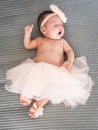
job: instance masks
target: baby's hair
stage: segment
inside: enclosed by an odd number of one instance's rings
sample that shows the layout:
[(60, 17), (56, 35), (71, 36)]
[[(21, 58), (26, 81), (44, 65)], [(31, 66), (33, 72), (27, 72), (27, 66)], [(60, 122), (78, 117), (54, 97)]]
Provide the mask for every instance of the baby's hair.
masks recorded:
[(54, 13), (52, 12), (54, 11), (47, 10), (45, 11), (40, 14), (39, 15), (37, 21), (37, 23), (39, 31), (40, 31), (40, 27), (42, 22), (48, 14)]

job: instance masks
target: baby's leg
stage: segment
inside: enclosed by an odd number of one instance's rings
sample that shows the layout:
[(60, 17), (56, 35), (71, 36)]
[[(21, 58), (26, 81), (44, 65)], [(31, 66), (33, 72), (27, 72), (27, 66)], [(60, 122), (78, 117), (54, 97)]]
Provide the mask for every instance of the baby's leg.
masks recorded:
[(47, 99), (41, 99), (43, 100), (35, 101), (35, 102), (31, 107), (29, 111), (29, 116), (31, 116), (33, 118), (38, 118), (38, 116), (42, 116), (43, 114), (43, 107), (47, 104), (49, 100)]
[(20, 103), (25, 106), (30, 105), (33, 101), (35, 99), (31, 98), (28, 98), (25, 96), (21, 94), (20, 97)]

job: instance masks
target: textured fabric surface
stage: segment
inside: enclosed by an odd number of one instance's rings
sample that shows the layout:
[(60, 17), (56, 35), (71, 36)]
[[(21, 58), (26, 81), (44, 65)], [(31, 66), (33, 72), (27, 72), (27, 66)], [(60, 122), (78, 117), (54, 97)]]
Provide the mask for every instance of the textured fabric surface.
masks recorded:
[[(1, 0), (0, 3), (0, 130), (98, 130), (98, 62), (97, 57), (98, 59), (98, 0), (62, 0), (61, 1), (57, 0), (51, 1), (53, 0), (22, 0), (18, 1), (14, 0)], [(79, 106), (74, 109), (69, 108), (65, 108), (63, 104), (59, 105), (52, 105), (49, 103), (46, 105), (44, 115), (42, 118), (32, 120), (27, 114), (30, 107), (24, 107), (20, 105), (18, 95), (8, 92), (4, 89), (5, 77), (5, 71), (8, 69), (13, 67), (17, 65), (27, 58), (33, 58), (36, 54), (36, 50), (26, 50), (23, 45), (24, 29), (25, 25), (33, 23), (34, 25), (34, 29), (32, 34), (32, 38), (36, 37), (39, 34), (36, 22), (39, 13), (45, 10), (49, 9), (49, 5), (53, 3), (58, 5), (61, 8), (68, 18), (68, 20), (65, 26), (66, 31), (65, 36), (66, 39), (74, 49), (76, 57), (86, 55), (87, 59), (90, 69), (90, 74), (93, 79), (95, 83), (92, 89), (91, 95), (87, 102), (85, 106)]]

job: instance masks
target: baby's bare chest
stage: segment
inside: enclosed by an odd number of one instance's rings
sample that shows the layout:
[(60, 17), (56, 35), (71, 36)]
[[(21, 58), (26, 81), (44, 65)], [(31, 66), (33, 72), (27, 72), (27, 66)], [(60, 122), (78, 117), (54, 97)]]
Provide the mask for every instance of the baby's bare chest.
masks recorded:
[(38, 48), (38, 52), (45, 51), (53, 51), (62, 52), (63, 50), (63, 45), (58, 42), (56, 43), (52, 42), (54, 43), (50, 42), (52, 43), (47, 42), (45, 43), (41, 43)]

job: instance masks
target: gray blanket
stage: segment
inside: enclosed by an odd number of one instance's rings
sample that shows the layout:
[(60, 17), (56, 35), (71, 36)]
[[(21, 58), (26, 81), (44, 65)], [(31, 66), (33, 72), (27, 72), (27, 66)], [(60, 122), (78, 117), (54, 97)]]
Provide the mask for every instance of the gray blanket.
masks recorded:
[[(1, 0), (0, 3), (0, 130), (98, 130), (98, 59), (97, 61), (98, 55), (98, 0), (53, 0), (55, 1), (49, 0), (18, 0), (20, 1), (14, 0)], [(73, 109), (65, 107), (63, 104), (57, 105), (52, 105), (49, 103), (46, 105), (43, 117), (38, 119), (31, 119), (28, 115), (28, 111), (30, 107), (23, 107), (19, 102), (19, 96), (15, 94), (8, 92), (4, 89), (5, 79), (5, 74), (6, 70), (11, 68), (17, 65), (29, 57), (32, 58), (36, 56), (36, 50), (26, 50), (23, 45), (24, 27), (28, 24), (34, 24), (34, 29), (32, 35), (32, 39), (40, 35), (37, 26), (36, 22), (38, 14), (44, 10), (48, 10), (51, 3), (58, 5), (64, 12), (68, 18), (68, 20), (65, 26), (65, 38), (70, 44), (73, 48), (75, 52), (75, 57), (86, 55), (90, 70), (90, 74), (95, 83), (92, 89), (90, 97), (87, 102), (85, 106), (78, 106), (77, 108)]]

